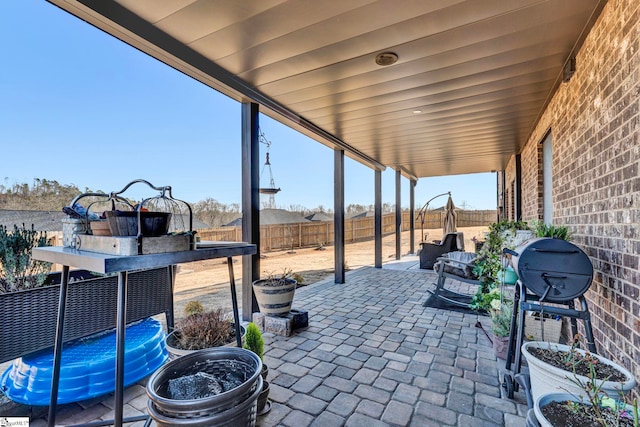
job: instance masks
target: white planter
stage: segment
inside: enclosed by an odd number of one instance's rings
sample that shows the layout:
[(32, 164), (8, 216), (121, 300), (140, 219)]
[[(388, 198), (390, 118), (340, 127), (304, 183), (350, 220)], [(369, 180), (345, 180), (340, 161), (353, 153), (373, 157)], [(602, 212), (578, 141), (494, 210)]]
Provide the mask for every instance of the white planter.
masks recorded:
[(547, 393), (540, 396), (534, 401), (534, 411), (537, 420), (541, 427), (554, 427), (546, 418), (542, 413), (541, 408), (548, 404), (552, 402), (571, 401), (576, 401), (586, 403), (586, 402), (577, 398), (577, 397), (565, 392), (563, 393)]
[[(565, 345), (545, 342), (533, 341), (522, 344), (522, 352), (529, 367), (532, 398), (534, 402), (543, 394), (567, 392), (577, 396), (586, 394), (584, 389), (574, 382), (587, 383), (588, 378), (553, 366), (534, 357), (530, 352), (529, 348), (539, 348), (563, 351), (570, 351), (572, 347)], [(600, 362), (615, 367), (628, 379), (622, 383), (613, 381), (596, 381), (596, 385), (601, 385), (601, 391), (610, 397), (615, 398), (636, 386), (636, 380), (630, 371), (612, 361), (594, 353)], [(580, 349), (575, 349), (583, 356), (586, 352)]]
[(290, 279), (283, 279), (280, 284), (275, 285), (264, 278), (253, 282), (253, 290), (261, 313), (265, 315), (278, 315), (287, 314), (291, 309), (292, 302), (297, 284), (296, 280)]

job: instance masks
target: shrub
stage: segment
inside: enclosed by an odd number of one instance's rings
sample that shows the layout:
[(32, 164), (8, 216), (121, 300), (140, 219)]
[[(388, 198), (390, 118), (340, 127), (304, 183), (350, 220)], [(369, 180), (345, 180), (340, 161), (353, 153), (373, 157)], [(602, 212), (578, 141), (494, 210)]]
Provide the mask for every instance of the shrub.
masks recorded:
[(190, 301), (185, 305), (184, 310), (184, 312), (186, 316), (190, 316), (192, 315), (204, 313), (204, 308), (202, 304), (198, 301)]
[(264, 340), (260, 330), (256, 324), (250, 321), (246, 328), (244, 348), (253, 352), (262, 360), (264, 352)]
[(32, 248), (47, 246), (47, 238), (46, 233), (36, 232), (33, 224), (29, 230), (23, 223), (21, 228), (15, 225), (13, 231), (9, 231), (5, 226), (0, 226), (0, 293), (14, 292), (42, 286), (51, 267), (51, 263), (32, 260)]
[(227, 310), (222, 308), (218, 308), (211, 311), (193, 314), (177, 321), (175, 329), (175, 337), (179, 348), (186, 350), (197, 350), (225, 345), (231, 342), (235, 339), (235, 330), (234, 325), (228, 318), (226, 314)]

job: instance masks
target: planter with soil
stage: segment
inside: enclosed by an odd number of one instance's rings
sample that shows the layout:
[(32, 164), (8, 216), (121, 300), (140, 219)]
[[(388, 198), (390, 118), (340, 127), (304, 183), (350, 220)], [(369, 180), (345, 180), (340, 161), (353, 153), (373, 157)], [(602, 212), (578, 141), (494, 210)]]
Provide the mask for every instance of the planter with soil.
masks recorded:
[(589, 353), (583, 350), (565, 345), (534, 341), (523, 344), (522, 352), (528, 364), (531, 383), (531, 392), (534, 403), (542, 394), (562, 392), (570, 393), (576, 396), (585, 395), (585, 388), (591, 380), (591, 367), (595, 370), (594, 386), (598, 388), (598, 392), (613, 397), (618, 397), (632, 389), (636, 384), (635, 378), (628, 370), (612, 361), (601, 356)]
[[(633, 407), (609, 398), (602, 398), (597, 410), (588, 399), (581, 399), (568, 393), (549, 393), (541, 396), (536, 401), (534, 409), (537, 419), (541, 427), (561, 427), (565, 426), (602, 427), (612, 426), (623, 427), (630, 427), (637, 426), (637, 411)], [(636, 420), (634, 425), (634, 416)]]

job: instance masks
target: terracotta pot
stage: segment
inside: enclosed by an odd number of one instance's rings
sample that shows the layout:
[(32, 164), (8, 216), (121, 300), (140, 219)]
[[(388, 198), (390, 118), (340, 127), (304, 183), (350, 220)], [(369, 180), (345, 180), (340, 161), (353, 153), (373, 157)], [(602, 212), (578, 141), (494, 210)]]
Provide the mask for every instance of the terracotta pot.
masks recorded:
[(509, 337), (498, 336), (494, 335), (493, 338), (493, 347), (494, 355), (502, 360), (506, 360), (507, 353), (509, 344)]

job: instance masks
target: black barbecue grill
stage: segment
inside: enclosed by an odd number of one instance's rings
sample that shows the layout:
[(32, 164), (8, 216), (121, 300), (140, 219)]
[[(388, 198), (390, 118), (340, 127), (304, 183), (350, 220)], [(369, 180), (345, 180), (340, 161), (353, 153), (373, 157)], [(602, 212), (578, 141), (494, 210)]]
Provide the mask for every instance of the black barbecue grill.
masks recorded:
[[(589, 311), (584, 295), (591, 285), (593, 274), (593, 267), (589, 258), (580, 248), (565, 240), (549, 238), (535, 238), (525, 242), (513, 250), (504, 249), (505, 254), (511, 255), (511, 263), (518, 276), (514, 297), (514, 303), (506, 362), (506, 369), (510, 370), (515, 355), (514, 374), (519, 374), (521, 365), (521, 347), (523, 343), (525, 312), (529, 311), (544, 314), (556, 315), (571, 318), (572, 335), (577, 334), (577, 319), (583, 320), (587, 343), (590, 352), (596, 353)], [(503, 385), (509, 398), (512, 398), (517, 385), (510, 374), (505, 374)], [(580, 302), (580, 310), (575, 309), (575, 299)]]

